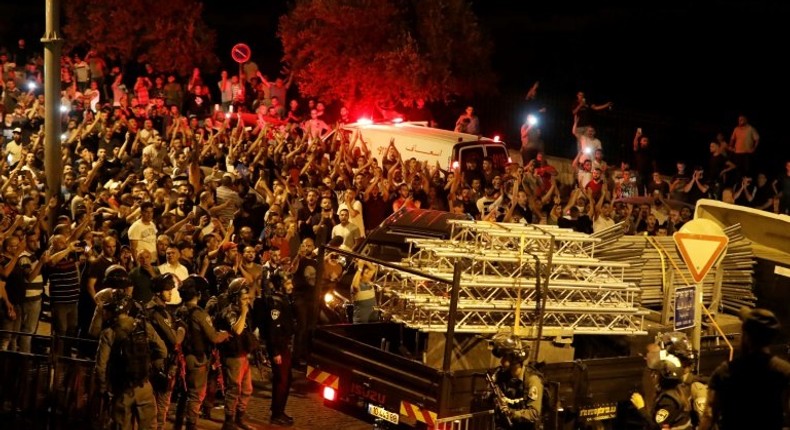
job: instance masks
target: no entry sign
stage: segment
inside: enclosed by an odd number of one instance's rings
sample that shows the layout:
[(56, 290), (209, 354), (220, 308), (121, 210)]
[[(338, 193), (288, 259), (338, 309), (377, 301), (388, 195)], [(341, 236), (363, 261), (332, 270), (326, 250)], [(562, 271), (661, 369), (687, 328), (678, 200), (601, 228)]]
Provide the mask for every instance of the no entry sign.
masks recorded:
[(248, 45), (242, 43), (234, 45), (231, 51), (231, 56), (233, 60), (241, 64), (246, 62), (250, 60), (251, 55), (251, 51)]

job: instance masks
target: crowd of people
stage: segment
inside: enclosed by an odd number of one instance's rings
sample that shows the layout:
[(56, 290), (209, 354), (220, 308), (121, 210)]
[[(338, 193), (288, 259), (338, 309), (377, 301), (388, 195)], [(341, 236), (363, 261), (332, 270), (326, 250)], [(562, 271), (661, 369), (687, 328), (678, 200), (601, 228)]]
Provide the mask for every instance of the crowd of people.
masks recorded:
[[(691, 218), (695, 203), (703, 197), (777, 213), (790, 214), (790, 160), (785, 160), (785, 171), (775, 175), (754, 163), (754, 156), (760, 142), (760, 135), (744, 115), (740, 115), (729, 139), (721, 132), (709, 145), (710, 155), (707, 164), (690, 166), (686, 160), (677, 159), (675, 172), (658, 171), (657, 162), (662, 154), (652, 146), (650, 137), (637, 127), (632, 144), (632, 158), (615, 165), (606, 162), (603, 144), (596, 134), (595, 124), (596, 112), (612, 108), (611, 102), (596, 104), (587, 102), (584, 92), (579, 92), (572, 110), (573, 118), (572, 134), (576, 137), (578, 152), (572, 163), (575, 179), (567, 200), (560, 195), (554, 197), (554, 205), (562, 205), (555, 213), (535, 207), (533, 213), (549, 213), (546, 222), (567, 225), (580, 231), (593, 232), (625, 220), (627, 232), (654, 235), (671, 234)], [(525, 168), (532, 165), (545, 182), (549, 177), (541, 171), (552, 168), (542, 162), (541, 154), (545, 146), (537, 118), (545, 109), (536, 102), (537, 82), (527, 95), (529, 116), (521, 128), (521, 153)]]
[[(67, 53), (61, 62), (62, 186), (48, 201), (43, 161), (44, 115), (42, 59), (20, 40), (15, 49), (1, 51), (3, 158), (0, 162), (0, 235), (2, 239), (0, 329), (35, 334), (46, 296), (55, 334), (106, 340), (101, 330), (109, 328), (101, 319), (107, 268), (118, 264), (129, 275), (128, 297), (139, 303), (148, 304), (164, 290), (153, 282), (168, 273), (181, 286), (195, 276), (207, 279), (203, 300), (227, 292), (219, 277), (244, 279), (250, 298), (264, 296), (270, 275), (277, 273), (289, 287), (296, 324), (293, 359), (297, 366), (303, 361), (310, 328), (316, 324), (317, 246), (331, 243), (351, 249), (390, 214), (404, 207), (458, 212), (475, 219), (554, 224), (592, 233), (624, 221), (630, 233), (670, 234), (691, 218), (693, 201), (706, 195), (786, 214), (790, 205), (790, 161), (786, 175), (772, 182), (751, 163), (760, 136), (743, 116), (728, 142), (721, 135), (711, 146), (710, 167), (689, 169), (680, 161), (669, 183), (655, 168), (655, 154), (646, 135), (638, 129), (633, 141), (634, 161), (616, 169), (606, 163), (601, 142), (596, 136), (591, 113), (612, 106), (588, 104), (581, 92), (573, 109), (579, 153), (573, 163), (578, 181), (570, 189), (559, 184), (555, 169), (545, 162), (539, 126), (529, 122), (522, 127), (523, 161), (498, 168), (489, 159), (473, 160), (454, 168), (404, 159), (394, 146), (379, 160), (361, 140), (340, 131), (336, 126), (353, 121), (346, 106), (334, 111), (318, 100), (302, 100), (290, 91), (292, 73), (271, 80), (250, 63), (237, 75), (221, 72), (218, 82), (209, 82), (198, 68), (186, 79), (146, 64), (128, 75), (120, 64), (110, 64), (96, 51)], [(354, 287), (361, 305), (357, 322), (368, 322), (377, 315), (360, 302), (370, 299), (371, 268), (363, 265)], [(456, 123), (456, 131), (479, 134), (480, 122), (470, 105)], [(0, 349), (31, 351), (30, 337), (3, 333)], [(434, 120), (423, 101), (405, 113), (407, 119)], [(170, 305), (189, 302), (196, 296), (188, 292)], [(287, 424), (279, 410), (275, 417)]]

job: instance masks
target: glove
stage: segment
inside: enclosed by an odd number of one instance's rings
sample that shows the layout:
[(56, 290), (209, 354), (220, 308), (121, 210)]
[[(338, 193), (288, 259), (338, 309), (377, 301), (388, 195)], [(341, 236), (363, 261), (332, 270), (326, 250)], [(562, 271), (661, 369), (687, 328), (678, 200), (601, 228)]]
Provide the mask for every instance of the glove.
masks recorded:
[(646, 406), (645, 405), (644, 399), (641, 394), (637, 392), (638, 393), (633, 393), (630, 399), (631, 403), (633, 404), (636, 409), (642, 409)]

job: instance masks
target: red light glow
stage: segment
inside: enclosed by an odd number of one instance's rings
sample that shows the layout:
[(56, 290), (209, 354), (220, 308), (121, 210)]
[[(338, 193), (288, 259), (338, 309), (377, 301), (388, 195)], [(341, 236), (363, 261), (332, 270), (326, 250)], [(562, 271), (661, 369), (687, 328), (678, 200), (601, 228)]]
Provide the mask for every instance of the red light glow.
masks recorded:
[(325, 386), (323, 390), (323, 398), (328, 401), (334, 401), (336, 397), (336, 392), (332, 387), (326, 386)]

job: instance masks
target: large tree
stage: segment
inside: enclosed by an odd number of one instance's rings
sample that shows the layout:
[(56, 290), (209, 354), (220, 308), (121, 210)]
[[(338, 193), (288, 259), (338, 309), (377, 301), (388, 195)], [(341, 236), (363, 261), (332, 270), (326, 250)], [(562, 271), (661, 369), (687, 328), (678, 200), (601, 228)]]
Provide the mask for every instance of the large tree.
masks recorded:
[(65, 20), (64, 33), (68, 47), (89, 47), (102, 54), (115, 56), (123, 62), (144, 61), (152, 64), (155, 69), (186, 74), (194, 67), (214, 68), (218, 63), (215, 50), (215, 34), (202, 20), (202, 3), (191, 0), (70, 0), (65, 2)]
[(418, 98), (443, 101), (455, 96), (470, 96), (493, 87), (494, 79), (490, 64), (490, 44), (479, 29), (476, 18), (467, 0), (297, 0), (293, 9), (280, 19), (279, 34), (284, 50), (284, 61), (290, 64), (303, 95), (331, 100), (340, 100), (355, 107), (368, 106), (380, 101), (401, 101), (407, 103)]

